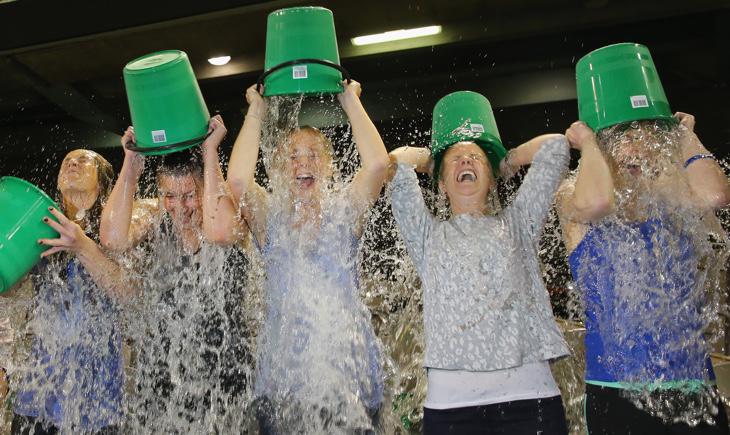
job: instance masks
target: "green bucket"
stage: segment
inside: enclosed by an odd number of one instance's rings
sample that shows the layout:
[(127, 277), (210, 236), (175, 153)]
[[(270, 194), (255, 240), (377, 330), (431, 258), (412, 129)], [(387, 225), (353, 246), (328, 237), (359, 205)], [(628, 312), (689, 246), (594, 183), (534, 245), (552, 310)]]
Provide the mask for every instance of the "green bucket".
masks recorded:
[(268, 15), (264, 72), (257, 82), (264, 85), (264, 96), (300, 94), (339, 93), (343, 91), (342, 83), (343, 77), (349, 80), (349, 75), (340, 65), (333, 15), (329, 9), (318, 7), (295, 7), (275, 11)]
[(585, 121), (595, 132), (618, 124), (640, 120), (665, 120), (671, 122), (676, 122), (673, 117), (657, 71), (648, 48), (642, 45), (633, 43), (621, 43), (600, 48), (591, 52), (579, 60), (576, 66), (576, 76), (579, 116), (580, 120)]
[(478, 93), (470, 91), (459, 91), (447, 95), (439, 100), (433, 110), (431, 146), (431, 152), (435, 163), (434, 170), (434, 180), (438, 180), (441, 163), (446, 150), (453, 144), (463, 141), (472, 141), (479, 145), (485, 152), (489, 160), (494, 173), (498, 174), (500, 161), (508, 154), (501, 141), (491, 105), (486, 97)]
[(0, 217), (0, 293), (9, 289), (31, 270), (40, 259), (40, 254), (49, 248), (47, 246), (37, 244), (38, 239), (45, 238), (56, 238), (60, 235), (41, 220), (45, 217), (55, 219), (48, 209), (50, 207), (58, 208), (54, 201), (41, 190), (34, 185), (24, 180), (14, 177), (7, 176), (0, 178), (0, 207), (3, 211)]
[(162, 155), (193, 147), (203, 142), (207, 133), (210, 116), (186, 53), (176, 50), (167, 50), (146, 55), (131, 61), (125, 66), (123, 73), (132, 121), (136, 137), (136, 146), (128, 144), (128, 148), (146, 155)]

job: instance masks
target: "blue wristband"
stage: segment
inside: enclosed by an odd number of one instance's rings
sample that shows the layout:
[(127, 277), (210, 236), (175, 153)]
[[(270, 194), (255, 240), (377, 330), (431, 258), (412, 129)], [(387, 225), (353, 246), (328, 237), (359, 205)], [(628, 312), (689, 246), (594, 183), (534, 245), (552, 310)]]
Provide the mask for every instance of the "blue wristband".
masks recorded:
[(691, 164), (697, 160), (702, 159), (711, 159), (716, 160), (715, 156), (711, 154), (697, 154), (687, 159), (683, 166), (685, 169)]

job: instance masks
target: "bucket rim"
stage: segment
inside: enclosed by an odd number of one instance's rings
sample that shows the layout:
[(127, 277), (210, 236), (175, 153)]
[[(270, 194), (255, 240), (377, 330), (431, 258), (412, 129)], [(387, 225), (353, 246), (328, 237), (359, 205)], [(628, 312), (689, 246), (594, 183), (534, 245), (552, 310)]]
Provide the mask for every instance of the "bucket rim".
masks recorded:
[(326, 11), (332, 14), (332, 10), (321, 6), (295, 6), (297, 7), (284, 8), (278, 9), (268, 14), (268, 19), (276, 15), (279, 15), (285, 12), (291, 11), (304, 12), (308, 12), (317, 10), (321, 10)]
[(44, 191), (34, 184), (28, 181), (18, 177), (12, 176), (4, 176), (0, 178), (0, 184), (5, 180), (13, 181), (23, 185), (32, 189), (41, 196), (50, 202), (51, 202), (55, 209), (59, 209), (55, 201), (47, 195)]
[[(167, 49), (145, 54), (126, 63), (123, 71), (125, 75), (132, 75), (147, 74), (151, 71), (160, 71), (168, 69), (188, 58), (187, 53), (181, 50), (175, 49)], [(163, 54), (166, 53), (173, 53), (181, 55), (172, 60), (162, 64), (147, 68), (135, 69), (129, 68), (132, 64), (146, 58), (157, 55)]]
[(634, 42), (623, 42), (621, 43), (616, 43), (600, 47), (593, 50), (587, 53), (580, 58), (576, 63), (576, 70), (583, 64), (589, 60), (593, 56), (600, 52), (610, 49), (618, 47), (627, 47), (631, 46), (634, 47), (638, 47), (649, 52), (650, 52), (649, 48), (646, 45)]

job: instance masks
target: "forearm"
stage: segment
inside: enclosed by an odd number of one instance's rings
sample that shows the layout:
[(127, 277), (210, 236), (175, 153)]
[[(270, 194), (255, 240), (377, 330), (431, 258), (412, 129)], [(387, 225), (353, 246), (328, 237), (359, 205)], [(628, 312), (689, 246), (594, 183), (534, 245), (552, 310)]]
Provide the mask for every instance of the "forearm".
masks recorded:
[(119, 301), (124, 301), (134, 296), (138, 290), (138, 284), (136, 280), (130, 279), (128, 274), (124, 272), (120, 266), (106, 256), (95, 242), (87, 237), (83, 243), (83, 245), (76, 255), (79, 260), (91, 277), (94, 282), (101, 288), (106, 291), (114, 298)]
[(415, 168), (416, 172), (425, 173), (430, 173), (432, 163), (430, 150), (422, 147), (416, 147), (404, 146), (391, 151), (389, 155), (390, 159), (391, 165), (404, 164)]
[(245, 193), (254, 188), (255, 183), (254, 178), (258, 156), (263, 114), (263, 109), (258, 107), (250, 106), (242, 127), (234, 144), (229, 164), (228, 177), (228, 184), (235, 200), (239, 202)]
[(123, 250), (127, 248), (130, 240), (130, 227), (134, 202), (134, 198), (137, 188), (138, 174), (135, 173), (129, 161), (125, 159), (122, 169), (102, 212), (100, 221), (99, 234), (102, 245), (109, 249), (116, 250)]
[[(690, 186), (698, 202), (704, 207), (717, 209), (725, 207), (730, 203), (730, 186), (726, 175), (716, 160), (709, 158), (702, 158), (694, 161), (684, 169)], [(700, 154), (710, 154), (700, 141), (696, 134), (692, 132), (688, 132), (685, 140), (683, 140), (681, 151), (682, 153), (682, 166), (689, 159), (694, 156)]]
[(572, 209), (570, 218), (575, 221), (584, 222), (597, 220), (609, 213), (614, 207), (614, 185), (609, 167), (595, 141), (591, 141), (583, 145), (574, 190), (571, 201)]
[(361, 170), (378, 174), (384, 176), (389, 165), (389, 158), (386, 148), (380, 135), (372, 121), (366, 112), (359, 98), (351, 96), (342, 99), (342, 106), (352, 126), (353, 137), (362, 162)]
[(543, 143), (550, 139), (562, 136), (561, 134), (544, 134), (531, 139), (515, 148), (509, 151), (507, 156), (509, 165), (514, 168), (518, 168), (522, 166), (530, 165), (533, 161), (534, 157), (541, 147)]
[(204, 187), (203, 210), (203, 229), (206, 239), (213, 243), (227, 245), (235, 242), (235, 210), (228, 187), (223, 176), (217, 149), (209, 148), (204, 151)]

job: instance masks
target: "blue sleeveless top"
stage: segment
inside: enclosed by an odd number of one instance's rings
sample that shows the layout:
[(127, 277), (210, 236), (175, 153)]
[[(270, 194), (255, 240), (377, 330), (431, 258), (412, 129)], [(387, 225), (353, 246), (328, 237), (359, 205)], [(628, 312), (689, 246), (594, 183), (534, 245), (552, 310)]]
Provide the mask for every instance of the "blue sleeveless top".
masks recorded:
[[(350, 399), (355, 397), (370, 410), (376, 410), (382, 401), (384, 384), (383, 353), (370, 320), (370, 314), (360, 299), (357, 266), (357, 251), (359, 240), (353, 235), (353, 226), (347, 215), (347, 205), (342, 203), (342, 207), (329, 206), (335, 211), (325, 212), (319, 229), (292, 230), (284, 213), (273, 213), (269, 218), (265, 244), (261, 249), (266, 269), (266, 314), (260, 335), (259, 354), (255, 387), (256, 393), (274, 400), (317, 400), (317, 395), (349, 395)], [(314, 230), (317, 235), (302, 234)]]
[(714, 379), (703, 334), (706, 321), (702, 319), (703, 291), (697, 284), (698, 259), (690, 236), (661, 219), (653, 218), (643, 222), (627, 223), (607, 218), (591, 228), (568, 258), (574, 280), (584, 296), (586, 320), (586, 381), (642, 383)]
[(65, 285), (60, 286), (44, 275), (39, 275), (36, 297), (42, 301), (34, 311), (35, 321), (45, 325), (34, 339), (28, 364), (28, 372), (23, 379), (15, 401), (14, 412), (20, 415), (35, 417), (66, 430), (72, 427), (74, 431), (97, 431), (106, 426), (120, 424), (122, 415), (123, 379), (123, 367), (122, 344), (118, 321), (119, 312), (115, 304), (103, 290), (97, 288), (84, 268), (77, 260), (73, 258), (66, 266)]

